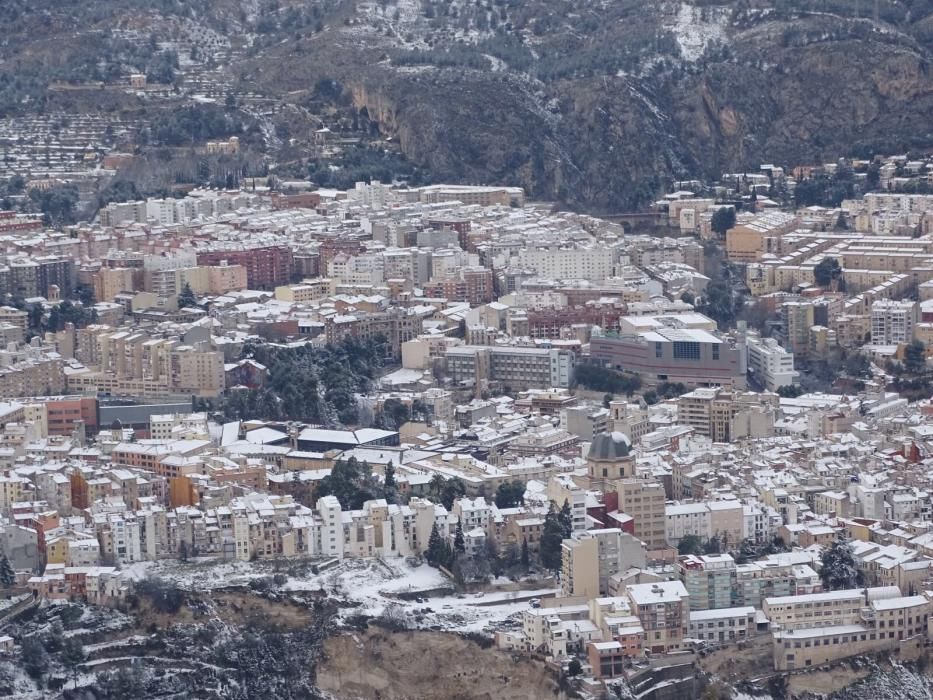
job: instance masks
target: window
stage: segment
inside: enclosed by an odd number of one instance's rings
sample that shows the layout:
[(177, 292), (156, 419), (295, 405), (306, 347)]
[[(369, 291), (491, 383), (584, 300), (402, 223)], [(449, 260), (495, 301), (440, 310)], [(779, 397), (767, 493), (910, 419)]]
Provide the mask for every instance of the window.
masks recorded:
[(661, 342), (655, 342), (655, 358), (663, 358), (663, 346)]
[(678, 360), (700, 360), (700, 345), (698, 342), (686, 341), (675, 341), (673, 344), (673, 359)]
[(720, 347), (717, 343), (712, 346), (712, 359), (717, 362), (720, 358)]

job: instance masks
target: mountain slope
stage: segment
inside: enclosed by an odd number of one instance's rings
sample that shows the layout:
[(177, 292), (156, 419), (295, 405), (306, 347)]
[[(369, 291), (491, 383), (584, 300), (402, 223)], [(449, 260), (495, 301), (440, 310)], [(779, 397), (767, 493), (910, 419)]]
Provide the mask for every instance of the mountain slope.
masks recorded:
[[(798, 164), (846, 155), (929, 147), (933, 142), (933, 75), (933, 2), (923, 0), (744, 0), (734, 3), (639, 0), (391, 0), (313, 3), (283, 0), (162, 0), (153, 4), (136, 0), (80, 1), (63, 8), (51, 0), (12, 0), (7, 19), (12, 36), (0, 50), (0, 108), (20, 110), (43, 101), (42, 80), (75, 80), (76, 65), (106, 81), (131, 68), (153, 71), (165, 42), (183, 43), (182, 70), (200, 70), (207, 60), (218, 66), (232, 87), (302, 104), (323, 80), (339, 85), (334, 101), (364, 112), (385, 136), (397, 138), (405, 155), (436, 178), (472, 182), (517, 182), (536, 196), (595, 211), (619, 211), (649, 202), (670, 179), (758, 166), (763, 161)], [(27, 77), (28, 101), (1, 99), (15, 66)], [(154, 49), (134, 53), (117, 41), (135, 36)], [(105, 39), (88, 44), (91, 34)]]

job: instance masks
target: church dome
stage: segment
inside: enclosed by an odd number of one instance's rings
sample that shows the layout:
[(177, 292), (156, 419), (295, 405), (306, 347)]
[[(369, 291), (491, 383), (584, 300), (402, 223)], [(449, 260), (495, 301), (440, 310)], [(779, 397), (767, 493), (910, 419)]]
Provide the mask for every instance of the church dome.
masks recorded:
[(588, 459), (599, 461), (618, 461), (628, 456), (630, 449), (630, 444), (628, 439), (622, 432), (603, 432), (593, 437), (588, 455)]

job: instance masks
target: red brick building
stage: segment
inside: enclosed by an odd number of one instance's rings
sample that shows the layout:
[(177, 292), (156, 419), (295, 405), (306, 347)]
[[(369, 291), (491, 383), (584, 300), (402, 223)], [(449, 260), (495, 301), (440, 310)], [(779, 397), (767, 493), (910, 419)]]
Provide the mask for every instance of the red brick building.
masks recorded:
[(40, 230), (44, 227), (40, 219), (21, 218), (16, 212), (4, 210), (0, 212), (0, 233), (35, 231)]
[(468, 302), (474, 306), (491, 302), (494, 298), (493, 281), (493, 274), (491, 270), (481, 267), (466, 267), (459, 270), (459, 274), (443, 278), (433, 279), (424, 286), (424, 296), (432, 298), (445, 298), (451, 301)]
[(233, 250), (214, 250), (199, 252), (197, 256), (198, 266), (219, 266), (224, 260), (230, 265), (241, 265), (246, 268), (248, 288), (253, 289), (273, 289), (277, 286), (288, 284), (291, 280), (293, 263), (292, 251), (284, 246), (268, 246), (251, 249)]
[(589, 326), (596, 326), (609, 331), (619, 331), (619, 320), (624, 313), (622, 308), (606, 306), (608, 307), (568, 307), (560, 309), (552, 309), (529, 311), (527, 315), (529, 326), (529, 334), (532, 338), (547, 339), (557, 339), (562, 337), (561, 330), (576, 324), (585, 324)]

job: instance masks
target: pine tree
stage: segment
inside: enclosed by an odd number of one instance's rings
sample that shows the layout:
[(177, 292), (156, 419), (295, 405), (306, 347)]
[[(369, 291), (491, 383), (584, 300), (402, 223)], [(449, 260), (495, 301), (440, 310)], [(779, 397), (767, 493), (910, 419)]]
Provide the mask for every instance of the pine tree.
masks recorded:
[(522, 542), (521, 551), (521, 557), (520, 559), (522, 567), (526, 570), (530, 567), (530, 560), (528, 543), (526, 538), (523, 538)]
[(21, 660), (23, 669), (35, 680), (40, 680), (44, 674), (48, 671), (50, 661), (48, 654), (39, 639), (35, 636), (24, 638), (21, 645)]
[(385, 487), (387, 491), (396, 488), (395, 471), (394, 465), (390, 461), (385, 468)]
[(556, 571), (561, 568), (562, 556), (561, 547), (563, 539), (559, 515), (552, 502), (550, 510), (546, 517), (542, 535), (539, 545), (539, 555), (542, 566), (547, 570)]
[(388, 503), (396, 503), (398, 499), (397, 489), (397, 485), (395, 477), (395, 469), (393, 464), (391, 461), (385, 466), (384, 477), (384, 496)]
[(75, 688), (77, 688), (78, 672), (78, 667), (84, 662), (86, 657), (84, 647), (76, 637), (71, 637), (64, 641), (61, 657), (61, 660), (65, 666), (71, 669), (74, 680)]
[(838, 539), (822, 554), (820, 574), (824, 588), (829, 591), (854, 588), (861, 585), (862, 574), (858, 571), (851, 546), (846, 539)]
[(448, 538), (444, 538), (442, 545), (442, 552), (441, 565), (448, 569), (451, 569), (456, 559), (454, 551)]
[(426, 553), (426, 559), (429, 565), (433, 566), (437, 566), (441, 563), (443, 556), (443, 542), (440, 536), (436, 523), (433, 523), (428, 543), (428, 547)]
[(5, 588), (9, 588), (13, 586), (15, 582), (15, 573), (5, 553), (0, 554), (0, 584)]
[(563, 539), (567, 539), (571, 537), (573, 530), (573, 519), (569, 502), (566, 498), (558, 515), (561, 528), (561, 534)]
[(454, 550), (457, 555), (463, 554), (465, 551), (465, 541), (462, 526), (462, 522), (458, 518), (454, 541)]
[(189, 283), (186, 282), (177, 299), (179, 309), (185, 308), (196, 307), (197, 305), (197, 299)]

